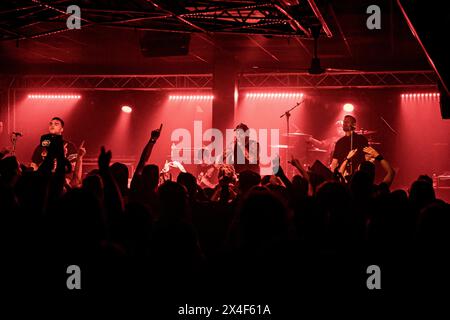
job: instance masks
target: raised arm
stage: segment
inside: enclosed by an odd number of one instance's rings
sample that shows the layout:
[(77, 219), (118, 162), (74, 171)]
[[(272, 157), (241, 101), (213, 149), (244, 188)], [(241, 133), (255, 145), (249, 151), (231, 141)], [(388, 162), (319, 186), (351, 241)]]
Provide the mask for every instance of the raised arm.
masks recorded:
[(345, 176), (346, 167), (350, 159), (357, 153), (357, 149), (352, 149), (354, 150), (350, 150), (346, 158), (342, 163), (339, 169), (339, 172), (344, 178)]
[(71, 181), (70, 180), (71, 187), (77, 187), (81, 185), (82, 181), (82, 166), (83, 158), (86, 153), (86, 150), (84, 146), (84, 140), (80, 145), (77, 153), (77, 157), (74, 170)]
[(330, 165), (330, 169), (333, 173), (334, 172), (336, 168), (337, 168), (339, 163), (338, 164), (338, 160), (337, 158), (333, 158), (331, 163)]
[(389, 187), (392, 183), (395, 177), (395, 171), (387, 160), (386, 160), (380, 155), (378, 151), (377, 151), (372, 147), (364, 147), (363, 151), (368, 154), (377, 161), (379, 161), (383, 169), (386, 173), (386, 174), (382, 182), (386, 184)]
[(292, 185), (291, 181), (288, 178), (285, 174), (283, 168), (282, 170), (280, 159), (278, 155), (272, 160), (273, 171), (275, 175), (275, 176), (279, 177), (286, 187), (288, 189), (290, 189)]
[(106, 152), (104, 147), (102, 145), (100, 154), (98, 160), (99, 172), (104, 184), (104, 204), (106, 209), (110, 216), (114, 219), (117, 215), (122, 213), (124, 208), (123, 204), (123, 200), (120, 192), (115, 180), (112, 175), (109, 167), (112, 156), (111, 150)]
[(301, 175), (308, 183), (308, 195), (312, 196), (313, 194), (313, 187), (311, 183), (309, 174), (307, 172), (302, 165), (299, 160), (293, 157), (292, 158), (289, 162), (292, 165), (298, 170)]
[(148, 160), (151, 154), (153, 147), (160, 135), (162, 128), (162, 123), (160, 127), (161, 128), (151, 131), (151, 136), (148, 142), (144, 148), (141, 154), (139, 162), (134, 173), (133, 177), (133, 179), (135, 175), (141, 175), (144, 167)]
[(299, 160), (293, 157), (292, 158), (289, 162), (292, 166), (293, 166), (298, 170), (302, 177), (308, 181), (308, 183), (310, 182), (310, 178), (309, 175), (302, 165)]

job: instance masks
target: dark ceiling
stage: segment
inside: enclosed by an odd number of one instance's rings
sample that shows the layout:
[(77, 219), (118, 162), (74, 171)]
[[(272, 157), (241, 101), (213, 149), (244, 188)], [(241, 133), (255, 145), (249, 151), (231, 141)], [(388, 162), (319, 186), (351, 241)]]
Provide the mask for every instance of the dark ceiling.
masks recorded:
[[(424, 54), (411, 33), (395, 1), (391, 0), (374, 1), (358, 0), (325, 1), (321, 0), (235, 1), (206, 1), (86, 0), (74, 1), (14, 0), (0, 2), (0, 55), (3, 73), (14, 74), (36, 73), (41, 74), (134, 74), (211, 73), (215, 59), (223, 58), (222, 53), (234, 56), (244, 72), (302, 72), (309, 67), (313, 52), (312, 27), (323, 25), (318, 44), (318, 51), (322, 66), (326, 68), (371, 71), (406, 70), (430, 70)], [(156, 30), (164, 36), (157, 45), (157, 49), (168, 48), (174, 43), (166, 38), (173, 33), (190, 36), (189, 52), (182, 56), (146, 57), (141, 53), (140, 41), (150, 35), (157, 39)], [(81, 30), (68, 30), (66, 26), (66, 7), (76, 3), (81, 9)], [(376, 3), (381, 9), (381, 30), (370, 30), (366, 27), (367, 7)]]

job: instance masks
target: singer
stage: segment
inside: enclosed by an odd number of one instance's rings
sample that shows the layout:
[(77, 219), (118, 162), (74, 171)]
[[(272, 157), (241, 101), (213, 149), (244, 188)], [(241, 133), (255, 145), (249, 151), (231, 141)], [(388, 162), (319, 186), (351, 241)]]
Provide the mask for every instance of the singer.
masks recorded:
[[(362, 149), (368, 146), (368, 142), (367, 138), (354, 132), (356, 128), (356, 118), (350, 115), (345, 115), (342, 128), (345, 134), (345, 135), (336, 142), (335, 148), (333, 153), (332, 160), (330, 168), (333, 171), (345, 161), (347, 161), (347, 174), (352, 175), (354, 171), (358, 169), (359, 164), (365, 160), (365, 155)], [(356, 150), (356, 152), (352, 158), (347, 160), (347, 156), (351, 150)]]
[[(47, 147), (51, 141), (52, 136), (62, 135), (64, 128), (64, 122), (61, 118), (57, 117), (53, 117), (49, 123), (48, 129), (49, 133), (42, 136), (41, 137), (40, 143), (35, 149), (32, 156), (32, 160), (30, 166), (34, 169), (32, 170), (37, 170), (42, 163), (45, 158), (47, 154)], [(65, 157), (69, 160), (72, 165), (72, 169), (73, 169), (77, 156), (77, 150), (72, 142), (63, 139)]]
[(249, 128), (245, 123), (241, 123), (236, 126), (235, 131), (235, 140), (233, 145), (233, 149), (234, 167), (235, 171), (239, 174), (243, 171), (248, 170), (255, 172), (259, 174), (260, 172), (260, 147), (258, 142), (250, 139), (249, 134)]

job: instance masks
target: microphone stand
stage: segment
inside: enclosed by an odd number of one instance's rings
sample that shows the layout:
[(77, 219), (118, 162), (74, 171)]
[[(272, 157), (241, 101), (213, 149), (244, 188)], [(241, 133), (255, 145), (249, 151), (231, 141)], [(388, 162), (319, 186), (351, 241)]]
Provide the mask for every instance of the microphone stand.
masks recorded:
[[(351, 158), (348, 162), (349, 170), (350, 171), (349, 174), (352, 175), (353, 173), (353, 165), (352, 160)], [(352, 131), (351, 130), (350, 138), (351, 146), (350, 150), (353, 150), (353, 139), (354, 127)]]
[(284, 112), (280, 117), (281, 118), (286, 117), (286, 121), (287, 137), (287, 143), (286, 154), (285, 165), (286, 171), (288, 167), (289, 155), (289, 132), (289, 122), (291, 114), (291, 110), (292, 111), (302, 104), (304, 101), (303, 99), (301, 102), (297, 102), (295, 106)]
[(397, 135), (397, 133), (389, 124), (383, 117), (380, 117), (381, 119), (392, 132)]

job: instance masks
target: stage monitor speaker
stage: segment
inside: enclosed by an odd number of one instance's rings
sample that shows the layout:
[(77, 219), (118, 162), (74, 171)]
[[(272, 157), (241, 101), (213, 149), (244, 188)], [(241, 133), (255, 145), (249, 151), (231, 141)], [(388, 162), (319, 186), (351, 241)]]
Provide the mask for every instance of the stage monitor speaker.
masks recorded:
[(150, 32), (146, 31), (141, 34), (140, 41), (140, 48), (143, 56), (148, 57), (155, 57), (178, 56), (188, 55), (189, 51), (189, 47), (191, 35), (188, 33), (162, 32)]
[(313, 164), (310, 169), (310, 172), (312, 172), (321, 177), (326, 181), (335, 179), (334, 178), (334, 175), (332, 171), (321, 162), (318, 160), (316, 160)]

